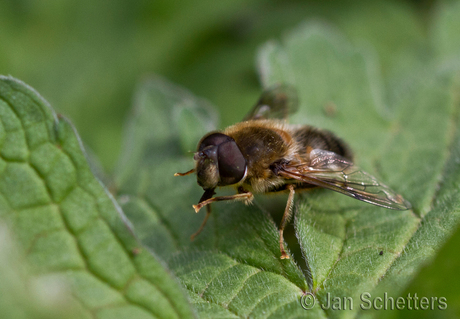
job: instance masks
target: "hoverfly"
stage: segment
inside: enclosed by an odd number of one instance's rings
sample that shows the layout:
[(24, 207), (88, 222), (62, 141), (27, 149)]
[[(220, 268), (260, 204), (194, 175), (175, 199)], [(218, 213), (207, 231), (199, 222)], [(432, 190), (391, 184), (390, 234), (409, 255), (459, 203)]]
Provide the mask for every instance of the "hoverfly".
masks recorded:
[[(279, 231), (280, 235), (279, 239), (281, 259), (290, 258), (284, 249), (283, 231), (291, 217), (295, 191), (319, 187), (329, 189), (368, 203), (395, 210), (406, 210), (411, 208), (410, 203), (374, 177), (354, 166), (352, 153), (346, 143), (329, 131), (303, 125), (289, 125), (285, 120), (289, 114), (296, 110), (297, 104), (294, 88), (284, 85), (279, 85), (264, 92), (256, 104), (243, 121), (220, 131), (209, 132), (199, 141), (197, 151), (194, 155), (195, 168), (185, 173), (176, 173), (175, 176), (183, 176), (196, 172), (198, 184), (205, 190), (197, 205), (193, 205), (196, 212), (206, 205), (207, 213), (198, 231), (190, 237), (193, 238), (201, 232), (211, 213), (210, 204), (217, 201), (238, 200), (249, 204), (253, 199), (253, 193), (266, 193), (288, 191), (289, 195)], [(213, 197), (216, 187), (233, 185), (237, 191), (235, 195)]]

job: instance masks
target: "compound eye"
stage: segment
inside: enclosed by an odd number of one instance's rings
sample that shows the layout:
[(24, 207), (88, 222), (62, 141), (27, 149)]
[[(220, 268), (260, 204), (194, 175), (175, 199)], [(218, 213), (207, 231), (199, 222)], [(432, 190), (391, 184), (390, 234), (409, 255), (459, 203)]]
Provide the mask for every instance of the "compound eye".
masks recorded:
[(218, 162), (220, 178), (220, 185), (230, 185), (238, 183), (245, 175), (246, 167), (246, 161), (243, 155), (237, 145), (233, 139), (230, 141), (226, 142), (219, 145), (218, 152)]
[(205, 148), (210, 145), (217, 146), (221, 144), (229, 141), (233, 141), (234, 140), (230, 137), (224, 134), (220, 133), (212, 133), (207, 136), (204, 137), (201, 141), (198, 148), (198, 151), (202, 151)]

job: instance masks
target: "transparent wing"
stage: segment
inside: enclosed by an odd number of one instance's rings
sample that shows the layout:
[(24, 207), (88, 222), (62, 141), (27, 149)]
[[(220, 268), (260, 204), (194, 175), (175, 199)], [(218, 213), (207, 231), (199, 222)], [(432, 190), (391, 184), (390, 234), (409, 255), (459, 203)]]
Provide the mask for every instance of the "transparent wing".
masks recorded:
[(294, 87), (284, 84), (278, 84), (264, 91), (256, 104), (250, 112), (246, 116), (244, 120), (274, 119), (286, 119), (288, 115), (297, 111), (298, 107), (298, 101), (296, 89)]
[(333, 190), (362, 201), (387, 208), (399, 210), (406, 210), (411, 208), (411, 204), (400, 195), (396, 193), (387, 186), (379, 182), (376, 178), (353, 165), (353, 163), (335, 153), (322, 150), (316, 149), (310, 152), (310, 163), (295, 165), (287, 165), (280, 170), (279, 174), (286, 178), (294, 179), (321, 187)]

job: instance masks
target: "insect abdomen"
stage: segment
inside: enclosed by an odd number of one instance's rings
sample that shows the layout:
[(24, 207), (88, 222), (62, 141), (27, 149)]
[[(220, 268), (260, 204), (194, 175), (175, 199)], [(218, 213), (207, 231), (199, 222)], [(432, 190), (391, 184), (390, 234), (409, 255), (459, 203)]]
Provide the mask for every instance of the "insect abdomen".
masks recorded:
[(300, 128), (293, 132), (293, 137), (300, 146), (300, 152), (304, 151), (305, 153), (309, 153), (313, 149), (320, 149), (330, 151), (342, 156), (349, 160), (352, 160), (352, 153), (348, 145), (341, 139), (336, 136), (331, 131), (317, 129), (310, 126), (305, 126)]

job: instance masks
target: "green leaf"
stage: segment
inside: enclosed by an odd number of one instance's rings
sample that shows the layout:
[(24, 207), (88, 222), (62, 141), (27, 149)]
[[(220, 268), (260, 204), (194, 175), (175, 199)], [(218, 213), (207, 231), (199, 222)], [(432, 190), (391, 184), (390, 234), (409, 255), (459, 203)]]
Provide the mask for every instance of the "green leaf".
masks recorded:
[[(192, 157), (183, 158), (184, 151), (194, 151), (194, 147), (179, 149), (180, 141), (185, 139), (197, 141), (215, 126), (215, 115), (207, 103), (159, 78), (154, 78), (145, 82), (138, 92), (133, 112), (127, 126), (123, 153), (117, 176), (117, 195), (123, 209), (134, 226), (134, 231), (144, 244), (166, 260), (188, 289), (191, 300), (196, 305), (201, 317), (232, 317), (258, 316), (272, 313), (295, 314), (302, 313), (298, 300), (307, 287), (304, 275), (292, 260), (280, 260), (277, 227), (266, 212), (257, 207), (246, 207), (242, 205), (216, 205), (204, 231), (192, 243), (189, 238), (200, 226), (204, 212), (196, 215), (191, 207), (200, 198), (202, 190), (198, 187), (194, 177), (174, 177), (174, 172), (190, 170), (193, 163)], [(195, 125), (194, 131), (184, 130)]]
[[(361, 309), (361, 293), (369, 292), (373, 296), (383, 296), (383, 291), (396, 296), (401, 293), (423, 264), (433, 256), (459, 222), (458, 200), (452, 195), (458, 191), (458, 185), (444, 185), (448, 178), (458, 180), (453, 164), (456, 158), (448, 151), (459, 146), (453, 140), (457, 134), (456, 103), (451, 93), (457, 86), (452, 72), (445, 72), (436, 59), (409, 74), (402, 72), (385, 90), (377, 62), (367, 50), (352, 45), (331, 29), (321, 24), (306, 24), (286, 36), (281, 43), (269, 42), (259, 52), (259, 68), (264, 86), (269, 87), (275, 83), (287, 82), (298, 88), (301, 107), (292, 122), (311, 125), (332, 130), (349, 142), (355, 154), (356, 163), (406, 197), (414, 205), (411, 211), (393, 211), (369, 205), (329, 191), (319, 190), (296, 197), (297, 212), (294, 224), (306, 267), (302, 269), (292, 260), (280, 260), (277, 225), (264, 207), (273, 206), (265, 202), (264, 196), (256, 196), (256, 205), (247, 207), (239, 203), (217, 203), (204, 231), (191, 243), (189, 238), (200, 226), (204, 213), (194, 214), (191, 205), (197, 202), (202, 192), (196, 184), (194, 176), (172, 177), (175, 172), (186, 172), (194, 166), (191, 154), (184, 158), (184, 141), (198, 140), (208, 130), (203, 124), (214, 124), (214, 115), (205, 102), (158, 78), (146, 82), (140, 89), (133, 113), (129, 121), (123, 156), (117, 175), (117, 196), (141, 241), (164, 259), (188, 290), (190, 298), (203, 318), (266, 317), (355, 317), (361, 310), (363, 315), (376, 315)], [(320, 303), (326, 304), (328, 296), (354, 298), (353, 310), (320, 309)], [(317, 298), (315, 307), (308, 312), (301, 308), (300, 298), (310, 289)], [(187, 130), (198, 122), (202, 123), (201, 129)], [(177, 116), (185, 111), (189, 116)]]
[(19, 243), (21, 254), (31, 267), (31, 275), (58, 275), (61, 280), (70, 287), (69, 297), (77, 300), (85, 317), (112, 318), (192, 318), (193, 313), (185, 296), (167, 268), (146, 250), (140, 248), (122, 212), (109, 194), (90, 171), (78, 137), (70, 123), (61, 117), (56, 117), (49, 105), (34, 90), (16, 79), (1, 76), (0, 82), (0, 215), (8, 224)]
[[(397, 212), (375, 207), (326, 190), (318, 190), (296, 195), (296, 216), (293, 223), (301, 252), (297, 253), (286, 234), (294, 259), (280, 260), (277, 220), (287, 198), (283, 194), (271, 200), (262, 195), (256, 197), (255, 205), (247, 207), (239, 203), (217, 203), (204, 231), (191, 243), (190, 237), (200, 225), (205, 213), (195, 214), (192, 208), (202, 194), (193, 177), (172, 177), (175, 172), (184, 172), (193, 167), (192, 153), (198, 140), (217, 125), (217, 116), (208, 103), (160, 78), (149, 79), (139, 87), (127, 125), (123, 150), (111, 188), (124, 212), (91, 173), (76, 134), (67, 121), (54, 115), (50, 107), (30, 88), (11, 78), (0, 78), (0, 214), (18, 243), (17, 256), (0, 250), (0, 291), (8, 295), (0, 304), (0, 317), (16, 316), (31, 317), (58, 317), (66, 310), (78, 317), (117, 318), (189, 318), (196, 312), (200, 318), (270, 318), (379, 316), (381, 311), (360, 310), (360, 295), (368, 291), (373, 298), (387, 293), (395, 297), (401, 294), (422, 266), (432, 258), (457, 227), (459, 217), (458, 196), (460, 137), (458, 133), (458, 44), (456, 15), (459, 5), (440, 6), (436, 14), (429, 44), (425, 44), (415, 20), (401, 14), (390, 23), (396, 32), (388, 32), (387, 24), (373, 25), (362, 33), (361, 25), (370, 23), (382, 13), (385, 21), (394, 14), (380, 10), (392, 5), (371, 5), (355, 20), (351, 9), (342, 21), (344, 30), (353, 45), (327, 25), (307, 24), (290, 33), (280, 42), (270, 42), (261, 49), (258, 59), (262, 82), (266, 88), (277, 82), (288, 82), (298, 88), (302, 108), (291, 122), (312, 125), (333, 130), (353, 147), (357, 164), (412, 201), (413, 211)], [(30, 282), (44, 281), (47, 292), (50, 277), (58, 283), (64, 301), (61, 307), (46, 308), (46, 304), (56, 300), (44, 293), (45, 302), (30, 288)], [(353, 311), (321, 309), (329, 298), (353, 298)], [(382, 64), (393, 68), (388, 79), (380, 75), (380, 65), (372, 49), (357, 47), (362, 36), (377, 47)], [(301, 303), (308, 290), (315, 295), (316, 303), (312, 310), (303, 310)], [(414, 57), (419, 45), (431, 45), (432, 56)], [(381, 29), (387, 31), (385, 39), (379, 37)], [(186, 293), (178, 285), (179, 280)]]
[[(424, 297), (428, 298), (430, 305), (428, 309), (436, 311), (436, 317), (452, 318), (457, 317), (460, 312), (460, 295), (457, 288), (460, 283), (460, 279), (458, 275), (458, 269), (460, 262), (457, 253), (460, 240), (460, 230), (458, 227), (453, 235), (437, 254), (434, 261), (422, 269), (401, 295), (405, 296), (417, 294), (420, 301)], [(418, 265), (417, 261), (431, 255), (437, 241), (444, 238), (451, 229), (450, 225), (455, 216), (449, 216), (447, 212), (458, 210), (458, 194), (460, 175), (458, 160), (460, 156), (460, 138), (457, 134), (454, 144), (458, 146), (454, 148), (444, 171), (449, 172), (449, 176), (443, 180), (437, 198), (433, 211), (427, 219), (431, 225), (430, 232), (416, 234), (407, 247), (413, 251), (413, 258), (402, 258), (398, 262), (396, 271), (404, 268), (404, 272), (413, 270), (413, 264)], [(399, 312), (399, 318), (428, 318), (433, 317), (433, 311), (414, 312), (407, 309), (403, 312)], [(443, 309), (438, 299), (446, 297), (447, 309)], [(392, 282), (382, 282), (387, 285)]]
[[(266, 86), (279, 81), (290, 82), (298, 86), (303, 109), (295, 121), (310, 123), (333, 130), (350, 143), (355, 151), (357, 163), (405, 196), (413, 204), (413, 211), (397, 212), (358, 204), (342, 196), (324, 192), (310, 198), (298, 210), (296, 224), (299, 240), (313, 277), (313, 288), (319, 300), (325, 303), (329, 293), (333, 297), (352, 297), (357, 304), (362, 293), (371, 292), (373, 296), (382, 296), (384, 292), (399, 294), (423, 263), (436, 252), (459, 222), (458, 200), (450, 194), (446, 200), (442, 191), (455, 192), (457, 188), (439, 186), (440, 181), (456, 177), (454, 167), (448, 164), (457, 157), (448, 157), (449, 147), (458, 145), (453, 138), (457, 133), (456, 109), (451, 90), (456, 87), (451, 72), (446, 73), (434, 61), (423, 70), (415, 70), (417, 78), (409, 75), (404, 79), (406, 86), (387, 93), (394, 106), (386, 108), (375, 63), (364, 51), (349, 46), (335, 34), (318, 25), (307, 25), (289, 36), (282, 44), (269, 44), (260, 53), (262, 79)], [(346, 315), (343, 311), (326, 310), (328, 316), (339, 317)], [(334, 106), (334, 115), (327, 118), (325, 109), (329, 104)]]
[[(446, 310), (440, 310), (436, 300), (434, 310), (437, 310), (436, 317), (458, 317), (460, 313), (460, 294), (457, 288), (460, 284), (460, 278), (457, 271), (460, 266), (460, 259), (457, 252), (460, 241), (460, 227), (456, 231), (435, 257), (432, 263), (427, 264), (404, 291), (403, 296), (416, 293), (421, 297), (428, 297), (431, 305), (432, 298), (446, 297), (448, 306)], [(458, 30), (460, 26), (457, 18), (460, 13), (460, 2), (454, 2), (450, 5), (440, 4), (437, 11), (437, 17), (433, 29), (433, 44), (441, 61), (441, 67), (459, 69), (458, 58), (460, 51), (460, 40), (457, 35)], [(460, 138), (457, 134), (445, 171), (448, 176), (442, 182), (438, 195), (439, 200), (436, 206), (440, 208), (445, 205), (449, 210), (453, 209), (449, 205), (453, 205), (458, 197), (459, 180), (458, 163)], [(441, 233), (445, 223), (446, 216), (442, 211), (438, 211), (434, 218), (433, 238)], [(416, 312), (407, 310), (398, 314), (401, 318), (413, 317), (431, 318), (434, 314), (430, 311)], [(424, 246), (424, 241), (414, 242), (417, 250)], [(458, 93), (454, 92), (455, 101), (458, 106), (459, 97)]]
[(30, 269), (27, 264), (22, 261), (20, 250), (15, 244), (10, 232), (5, 224), (1, 222), (0, 227), (0, 292), (2, 296), (0, 300), (0, 317), (20, 319), (31, 318), (85, 318), (85, 312), (74, 298), (70, 294), (69, 289), (61, 275), (56, 275), (48, 274), (40, 276), (30, 276)]

